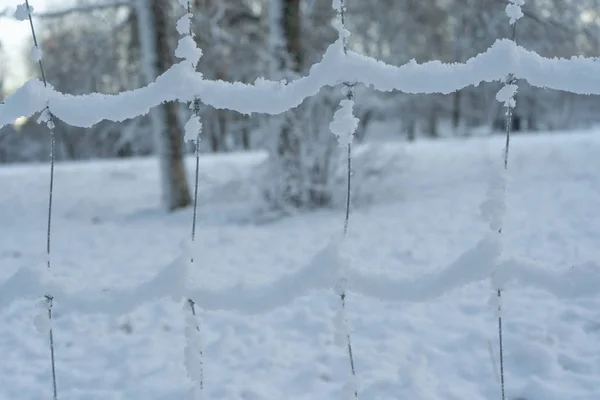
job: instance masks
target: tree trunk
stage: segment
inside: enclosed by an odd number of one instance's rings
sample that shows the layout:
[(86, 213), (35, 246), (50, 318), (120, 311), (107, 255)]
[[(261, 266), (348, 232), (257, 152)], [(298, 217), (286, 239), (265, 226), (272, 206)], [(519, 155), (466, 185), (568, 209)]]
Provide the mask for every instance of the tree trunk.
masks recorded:
[(438, 133), (438, 113), (437, 104), (432, 104), (431, 107), (427, 122), (427, 132), (429, 137), (432, 138), (438, 138), (439, 134)]
[(462, 91), (458, 90), (452, 94), (452, 125), (455, 136), (456, 134), (457, 136), (461, 121), (461, 92)]
[(293, 71), (298, 72), (302, 69), (302, 64), (301, 31), (300, 20), (301, 22), (300, 4), (300, 0), (283, 0), (283, 11), (282, 28), (286, 41), (286, 46), (287, 54), (290, 58), (288, 68)]
[[(190, 205), (191, 200), (184, 162), (184, 146), (182, 130), (178, 118), (177, 105), (173, 103), (166, 103), (150, 111), (150, 116), (156, 140), (155, 145), (159, 157), (162, 188), (163, 201), (168, 210), (172, 211)], [(169, 44), (169, 17), (168, 8), (170, 4), (163, 0), (138, 0), (138, 13), (143, 69), (147, 83), (153, 82), (159, 75), (167, 70), (173, 63), (172, 54), (173, 50)]]
[[(300, 70), (301, 55), (300, 8), (300, 0), (271, 0), (271, 26), (272, 53), (275, 64), (275, 73), (281, 77), (285, 77)], [(281, 187), (277, 188), (276, 203), (282, 201), (294, 207), (302, 207), (303, 197), (301, 187), (302, 183), (301, 146), (300, 139), (293, 127), (295, 110), (290, 110), (282, 117), (284, 118), (278, 138), (275, 151), (278, 162), (276, 168), (280, 168), (280, 183)]]
[(537, 131), (538, 129), (537, 120), (537, 116), (536, 101), (535, 94), (534, 94), (530, 97), (529, 101), (529, 105), (527, 121), (527, 129), (530, 131)]

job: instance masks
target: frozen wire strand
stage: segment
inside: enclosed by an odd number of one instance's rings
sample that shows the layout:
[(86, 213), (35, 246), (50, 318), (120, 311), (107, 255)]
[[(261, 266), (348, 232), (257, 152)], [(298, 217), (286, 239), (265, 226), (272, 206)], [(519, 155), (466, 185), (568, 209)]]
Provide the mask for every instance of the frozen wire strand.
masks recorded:
[[(49, 330), (49, 339), (51, 355), (52, 365), (52, 369), (53, 395), (53, 400), (57, 400), (58, 396), (57, 391), (55, 363), (54, 362), (55, 357), (54, 352), (54, 341), (52, 325)], [(51, 323), (52, 321), (52, 316), (53, 296), (45, 295), (48, 305), (47, 304), (48, 312), (48, 318)]]
[[(204, 381), (203, 362), (203, 351), (201, 348), (200, 351), (199, 356), (200, 362), (199, 368), (200, 372), (199, 382), (200, 384), (200, 390), (203, 390)], [(188, 299), (188, 303), (194, 317), (196, 330), (200, 333), (200, 329), (199, 326), (196, 321), (197, 314), (196, 311), (195, 307), (195, 303), (192, 299)]]
[[(195, 241), (196, 233), (197, 213), (199, 182), (199, 165), (200, 143), (200, 129), (197, 133), (195, 144), (195, 177), (193, 210), (191, 236), (192, 245)], [(197, 319), (197, 315), (195, 307), (195, 302), (189, 298), (187, 300), (193, 316), (195, 325), (197, 331), (200, 332), (200, 328)], [(203, 390), (204, 379), (203, 368), (203, 350), (200, 348), (200, 375), (199, 380), (200, 386), (200, 390)], [(189, 26), (189, 36), (193, 38), (192, 10), (191, 1), (187, 0), (187, 12), (190, 17)], [(193, 101), (193, 111), (195, 116), (199, 118), (200, 110), (200, 102), (198, 98)], [(191, 263), (194, 263), (193, 250), (190, 259)]]
[(193, 37), (193, 27), (192, 10), (191, 1), (189, 0), (187, 2), (187, 12), (190, 19), (189, 24), (189, 32), (188, 32), (190, 37)]
[[(344, 228), (344, 237), (347, 237), (350, 216), (351, 202), (351, 187), (352, 165), (352, 141), (349, 141), (347, 148), (347, 179), (346, 204)], [(354, 99), (354, 83), (345, 82), (344, 84), (346, 88), (346, 96), (349, 101)], [(345, 30), (345, 4), (343, 0), (340, 0), (340, 17), (342, 30)], [(343, 48), (344, 54), (347, 54), (348, 47), (347, 38), (344, 33), (343, 40)]]
[[(512, 107), (508, 106), (507, 108), (507, 112), (506, 139), (504, 153), (504, 169), (507, 170), (508, 168), (508, 160), (510, 141), (510, 137), (512, 125)], [(511, 40), (516, 43), (516, 32), (517, 21), (512, 25), (512, 35)], [(506, 83), (508, 85), (516, 83), (516, 80), (513, 74), (509, 74), (507, 78)]]
[[(193, 244), (195, 242), (195, 238), (197, 214), (198, 187), (199, 177), (199, 153), (200, 131), (198, 131), (196, 139), (196, 148), (195, 153), (196, 157), (195, 172), (195, 189), (194, 193), (193, 216), (191, 238)], [(188, 298), (188, 302), (195, 321), (196, 330), (200, 333), (200, 328), (197, 321), (196, 316), (195, 302), (191, 299)], [(200, 372), (201, 376), (199, 377), (200, 389), (203, 390), (203, 351), (200, 349)], [(197, 116), (199, 112), (199, 100), (194, 100), (194, 111)], [(194, 263), (193, 251), (190, 259), (191, 263)]]
[[(498, 306), (498, 333), (499, 355), (500, 373), (501, 395), (502, 400), (506, 400), (505, 387), (504, 360), (503, 341), (503, 331), (502, 308), (501, 304), (502, 298), (502, 290), (498, 288), (497, 290)], [(513, 112), (510, 102), (507, 107), (506, 118), (506, 136), (504, 152), (504, 168), (506, 172), (508, 169), (508, 158), (510, 146), (510, 137), (512, 126), (512, 120)], [(516, 32), (517, 21), (515, 21), (512, 26), (512, 36), (511, 40), (516, 43)], [(506, 85), (514, 84), (516, 80), (513, 74), (509, 74), (506, 81)], [(500, 228), (498, 233), (502, 235), (502, 228)]]
[[(195, 179), (194, 192), (193, 215), (191, 237), (192, 242), (194, 242), (196, 234), (197, 214), (198, 199), (199, 183), (199, 166), (200, 144), (200, 131), (198, 131), (195, 143)], [(200, 109), (200, 101), (197, 99), (195, 99), (193, 105), (194, 113), (199, 119)], [(193, 255), (190, 261), (194, 262)]]
[[(350, 216), (351, 202), (352, 150), (352, 141), (349, 141), (347, 148), (347, 170), (346, 203), (344, 226), (343, 235), (344, 233), (344, 238), (347, 237)], [(351, 337), (349, 328), (346, 333), (347, 343), (347, 349), (349, 358), (351, 374), (354, 380), (356, 380), (356, 372)], [(340, 17), (342, 30), (345, 30), (345, 4), (343, 0), (340, 0)], [(344, 83), (347, 91), (346, 96), (348, 100), (352, 100), (354, 97), (354, 84), (348, 83)], [(345, 313), (346, 307), (346, 293), (344, 289), (340, 295), (341, 308)], [(343, 41), (343, 50), (345, 55), (347, 55), (348, 45), (346, 36), (344, 32)], [(354, 398), (358, 400), (358, 388), (354, 387)], [(344, 323), (348, 324), (347, 319)]]
[[(28, 0), (25, 1), (26, 5), (28, 14), (28, 18), (31, 30), (32, 36), (34, 42), (34, 46), (39, 49), (37, 38), (34, 27), (32, 19), (31, 10), (31, 8)], [(45, 87), (47, 87), (47, 83), (41, 58), (38, 61), (39, 66), (43, 82)]]
[[(346, 25), (345, 20), (345, 4), (344, 0), (340, 0), (340, 17), (342, 29), (344, 30)], [(344, 35), (342, 39), (343, 43), (343, 50), (345, 55), (347, 55), (348, 47), (348, 41), (347, 37), (344, 31)]]
[(499, 342), (500, 366), (500, 376), (501, 392), (502, 400), (506, 400), (505, 391), (505, 378), (504, 371), (503, 348), (503, 336), (502, 317), (501, 294), (501, 290), (499, 289), (497, 290), (498, 302), (498, 338)]
[(346, 237), (348, 232), (348, 228), (349, 224), (351, 200), (350, 201), (351, 195), (351, 178), (352, 172), (351, 174), (352, 168), (352, 144), (348, 142), (347, 151), (347, 185), (346, 190), (346, 206), (344, 228), (344, 237)]
[[(51, 140), (50, 157), (50, 171), (49, 194), (48, 207), (47, 230), (46, 253), (47, 251), (47, 268), (51, 268), (51, 237), (52, 215), (54, 176), (55, 152), (55, 127), (52, 121), (52, 115), (47, 104), (46, 110), (50, 119), (47, 124), (50, 131)], [(51, 365), (53, 392), (53, 399), (58, 400), (54, 340), (52, 321), (53, 320), (52, 313), (53, 297), (50, 295), (45, 295), (48, 305), (48, 318), (50, 323), (49, 332), (49, 340), (51, 361)], [(28, 0), (25, 0), (28, 14), (29, 23), (35, 47), (39, 50), (39, 47), (31, 13), (31, 8)], [(48, 86), (41, 57), (38, 62), (42, 79), (45, 87)]]

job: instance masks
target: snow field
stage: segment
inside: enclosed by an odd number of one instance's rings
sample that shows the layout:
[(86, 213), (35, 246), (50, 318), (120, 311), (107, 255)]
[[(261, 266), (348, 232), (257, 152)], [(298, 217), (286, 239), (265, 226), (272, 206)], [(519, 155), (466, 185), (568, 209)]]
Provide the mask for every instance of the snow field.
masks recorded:
[[(349, 286), (369, 283), (408, 282), (432, 275), (443, 277), (446, 266), (486, 235), (487, 228), (478, 207), (487, 197), (492, 161), (501, 162), (501, 139), (421, 143), (405, 146), (390, 144), (379, 150), (406, 158), (402, 170), (390, 169), (388, 175), (402, 177), (403, 198), (386, 198), (387, 192), (374, 193), (374, 204), (354, 211), (347, 243), (354, 262), (348, 276)], [(495, 311), (486, 303), (493, 292), (489, 279), (439, 293), (443, 296), (423, 303), (398, 302), (364, 296), (350, 289), (347, 315), (353, 337), (361, 398), (421, 398), (481, 399), (499, 395), (488, 347), (495, 347)], [(57, 170), (54, 280), (74, 293), (124, 290), (149, 280), (181, 254), (180, 244), (189, 229), (189, 212), (164, 215), (148, 199), (158, 198), (154, 161), (134, 161), (60, 165)], [(256, 315), (233, 310), (201, 312), (206, 397), (231, 399), (337, 399), (348, 377), (347, 355), (335, 345), (335, 319), (339, 305), (333, 290), (312, 290), (285, 305)], [(599, 274), (585, 263), (599, 259), (596, 247), (600, 226), (596, 211), (600, 201), (597, 171), (600, 142), (590, 133), (552, 136), (516, 136), (512, 150), (503, 246), (505, 259), (530, 258), (544, 264), (543, 271), (594, 280)], [(184, 370), (185, 316), (182, 302), (160, 299), (131, 309), (127, 315), (86, 315), (63, 308), (57, 295), (55, 328), (60, 391), (64, 398), (165, 399), (183, 395), (191, 385)], [(503, 298), (508, 393), (529, 399), (593, 399), (598, 397), (598, 305), (595, 293), (565, 292), (570, 286), (545, 283), (542, 288), (556, 288), (554, 294), (530, 286), (541, 280), (538, 274), (522, 284), (509, 282)], [(205, 192), (215, 190), (205, 186), (195, 251), (198, 256), (193, 284), (221, 291), (241, 281), (247, 288), (260, 287), (299, 271), (325, 247), (327, 239), (339, 233), (342, 211), (324, 211), (265, 224), (252, 224), (252, 208), (241, 195), (225, 204)], [(2, 282), (19, 269), (45, 263), (35, 243), (44, 243), (45, 197), (37, 195), (47, 186), (45, 167), (22, 166), (0, 170), (1, 236)], [(40, 299), (35, 297), (8, 305), (0, 313), (0, 352), (7, 361), (0, 364), (0, 398), (39, 398), (50, 391), (47, 338), (34, 327)], [(213, 186), (243, 178), (263, 157), (259, 155), (208, 157), (202, 161), (202, 172)], [(394, 296), (407, 298), (410, 284)], [(488, 274), (489, 265), (482, 265), (477, 273)], [(130, 335), (122, 327), (130, 323)], [(522, 263), (516, 275), (522, 277)]]

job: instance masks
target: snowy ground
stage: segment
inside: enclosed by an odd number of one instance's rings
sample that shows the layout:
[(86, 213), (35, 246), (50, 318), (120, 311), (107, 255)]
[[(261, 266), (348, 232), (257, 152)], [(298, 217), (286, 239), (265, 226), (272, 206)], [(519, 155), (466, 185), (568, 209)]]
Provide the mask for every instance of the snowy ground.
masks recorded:
[[(461, 141), (420, 142), (413, 145), (378, 144), (376, 159), (393, 160), (379, 185), (369, 183), (370, 197), (352, 215), (349, 240), (360, 269), (393, 277), (417, 276), (444, 267), (481, 238), (487, 228), (479, 215), (479, 204), (485, 199), (491, 160), (501, 162), (502, 138)], [(458, 289), (437, 300), (423, 304), (389, 303), (349, 293), (348, 303), (361, 399), (469, 400), (501, 398), (489, 350), (496, 347), (496, 320), (488, 303), (492, 287), (486, 282)], [(132, 286), (151, 277), (180, 254), (180, 244), (190, 231), (190, 209), (168, 216), (157, 208), (158, 175), (153, 159), (118, 162), (71, 163), (57, 166), (55, 196), (53, 261), (55, 274), (74, 288), (120, 288)], [(348, 375), (347, 353), (334, 344), (333, 321), (338, 304), (334, 291), (320, 291), (262, 316), (221, 311), (203, 313), (204, 325), (206, 398), (228, 400), (339, 399)], [(563, 271), (588, 260), (600, 260), (600, 138), (597, 133), (514, 137), (509, 168), (514, 181), (509, 189), (507, 219), (504, 230), (507, 250), (512, 254), (534, 258)], [(182, 306), (166, 299), (142, 307), (122, 318), (95, 315), (64, 315), (56, 308), (55, 334), (59, 392), (61, 400), (182, 399), (190, 386), (183, 367), (184, 315)], [(244, 200), (252, 197), (251, 186), (239, 184), (263, 154), (204, 157), (202, 161), (202, 208), (199, 216), (197, 277), (217, 286), (230, 286), (242, 280), (250, 285), (274, 280), (303, 266), (343, 225), (343, 212), (338, 209), (256, 224)], [(507, 389), (511, 399), (542, 400), (596, 400), (600, 398), (600, 296), (578, 300), (558, 299), (540, 290), (514, 285), (504, 294)], [(45, 166), (0, 167), (0, 282), (21, 267), (44, 262), (48, 170)], [(37, 332), (32, 321), (38, 312), (33, 301), (22, 301), (0, 311), (0, 400), (34, 400), (51, 397), (48, 336)]]

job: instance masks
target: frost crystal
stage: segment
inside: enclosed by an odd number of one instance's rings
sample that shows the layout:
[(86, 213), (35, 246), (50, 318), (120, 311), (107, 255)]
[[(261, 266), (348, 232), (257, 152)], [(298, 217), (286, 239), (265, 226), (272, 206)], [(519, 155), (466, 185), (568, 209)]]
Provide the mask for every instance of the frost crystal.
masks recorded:
[(509, 23), (512, 25), (516, 23), (516, 21), (524, 16), (523, 11), (522, 13), (521, 7), (525, 4), (525, 0), (509, 0), (509, 4), (507, 6), (505, 11), (507, 15), (510, 19)]
[(340, 146), (346, 146), (352, 142), (354, 134), (358, 126), (359, 120), (353, 114), (354, 101), (347, 99), (345, 99), (340, 102), (340, 108), (335, 113), (332, 121), (330, 125), (331, 132), (337, 137)]
[(27, 4), (23, 3), (18, 5), (14, 14), (15, 19), (20, 20), (18, 21), (23, 21), (29, 18), (29, 14), (31, 13), (32, 14), (34, 9), (30, 6), (28, 11)]

